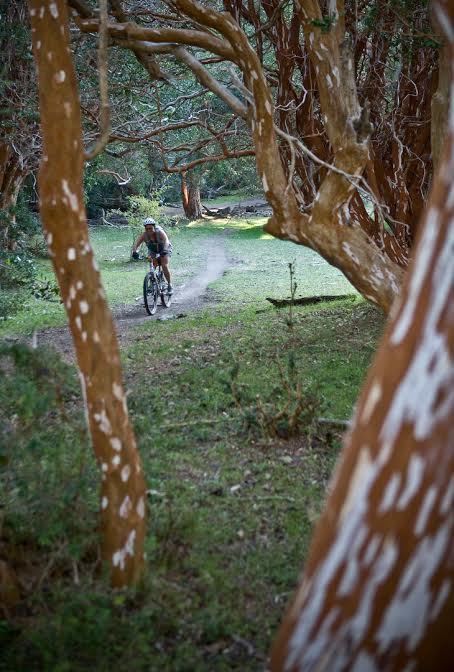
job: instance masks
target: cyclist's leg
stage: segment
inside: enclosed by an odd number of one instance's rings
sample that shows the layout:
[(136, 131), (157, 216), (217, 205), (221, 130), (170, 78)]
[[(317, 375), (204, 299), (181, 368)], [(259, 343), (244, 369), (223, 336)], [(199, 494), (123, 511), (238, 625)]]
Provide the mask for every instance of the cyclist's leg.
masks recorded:
[(169, 258), (167, 254), (165, 254), (161, 256), (161, 263), (163, 271), (164, 276), (169, 286), (170, 284), (171, 286), (171, 278), (169, 266)]

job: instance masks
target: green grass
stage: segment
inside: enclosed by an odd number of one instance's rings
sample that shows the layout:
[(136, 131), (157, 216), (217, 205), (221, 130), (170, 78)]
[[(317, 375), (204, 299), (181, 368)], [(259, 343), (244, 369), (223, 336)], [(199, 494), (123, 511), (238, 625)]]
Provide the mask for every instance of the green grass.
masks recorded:
[[(136, 591), (112, 592), (97, 574), (97, 499), (99, 476), (88, 443), (76, 371), (51, 352), (6, 346), (0, 356), (0, 489), (3, 493), (3, 531), (0, 555), (9, 558), (24, 586), (21, 602), (0, 623), (1, 669), (21, 671), (148, 670), (217, 672), (264, 670), (271, 641), (297, 581), (340, 445), (340, 435), (310, 420), (319, 415), (348, 419), (383, 324), (381, 314), (357, 297), (311, 307), (296, 307), (290, 328), (287, 309), (277, 311), (265, 301), (265, 296), (285, 297), (289, 290), (288, 262), (295, 260), (299, 295), (349, 293), (345, 279), (304, 249), (266, 237), (255, 222), (228, 220), (209, 226), (201, 222), (173, 233), (175, 286), (183, 284), (206, 263), (204, 242), (209, 235), (226, 244), (233, 266), (211, 289), (214, 305), (180, 320), (148, 321), (139, 326), (122, 355), (129, 407), (145, 469), (149, 493), (148, 567), (145, 581)], [(127, 262), (130, 239), (122, 230), (98, 229), (91, 234), (111, 303), (132, 303), (143, 274), (143, 265)], [(278, 438), (267, 435), (260, 420), (260, 404), (270, 416), (289, 401), (299, 381), (308, 403), (307, 423), (296, 436), (284, 439), (286, 427), (280, 425)], [(320, 405), (310, 412), (310, 395), (316, 395)]]

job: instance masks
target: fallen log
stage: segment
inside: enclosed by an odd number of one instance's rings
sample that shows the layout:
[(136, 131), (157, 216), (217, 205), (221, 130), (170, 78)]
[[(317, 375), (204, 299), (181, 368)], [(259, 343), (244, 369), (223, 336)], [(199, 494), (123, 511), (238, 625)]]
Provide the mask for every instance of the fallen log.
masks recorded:
[(213, 217), (217, 217), (229, 215), (231, 211), (230, 207), (219, 208), (215, 209), (211, 209), (206, 206), (202, 204), (202, 207), (207, 215)]
[(330, 295), (322, 296), (302, 297), (294, 299), (275, 299), (268, 297), (265, 299), (277, 308), (280, 308), (292, 305), (309, 305), (321, 302), (336, 301), (334, 300), (348, 299), (348, 298), (352, 299), (357, 296), (354, 294), (350, 294), (346, 295)]

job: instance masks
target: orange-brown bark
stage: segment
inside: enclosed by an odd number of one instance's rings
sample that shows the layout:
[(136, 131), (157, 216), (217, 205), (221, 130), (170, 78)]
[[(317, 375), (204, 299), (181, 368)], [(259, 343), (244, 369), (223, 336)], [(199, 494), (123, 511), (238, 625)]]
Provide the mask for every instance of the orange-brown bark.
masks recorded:
[(130, 584), (139, 579), (143, 569), (143, 549), (145, 529), (146, 495), (143, 471), (128, 413), (122, 378), (118, 346), (112, 317), (109, 310), (89, 239), (83, 195), (83, 152), (80, 111), (77, 85), (70, 51), (66, 3), (62, 0), (30, 0), (29, 4), (32, 27), (34, 57), (38, 74), (43, 153), (39, 176), (40, 209), (44, 232), (67, 314), (77, 358), (88, 423), (95, 453), (102, 474), (101, 510), (102, 555), (110, 571), (112, 583), (115, 587)]

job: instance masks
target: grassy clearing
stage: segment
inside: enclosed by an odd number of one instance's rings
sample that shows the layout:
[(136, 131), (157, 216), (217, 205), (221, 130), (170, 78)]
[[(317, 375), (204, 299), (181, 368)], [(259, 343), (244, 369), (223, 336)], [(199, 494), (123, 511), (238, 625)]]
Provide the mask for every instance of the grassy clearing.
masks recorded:
[[(296, 271), (297, 295), (356, 293), (340, 272), (331, 267), (313, 252), (291, 243), (274, 239), (262, 230), (266, 218), (256, 218), (248, 220), (233, 219), (210, 222), (201, 221), (185, 227), (169, 229), (174, 248), (171, 265), (176, 289), (187, 282), (205, 267), (208, 244), (225, 245), (232, 266), (224, 276), (211, 287), (223, 310), (228, 310), (251, 303), (255, 308), (264, 307), (266, 297), (279, 298), (290, 294), (288, 264), (294, 261)], [(110, 305), (114, 308), (124, 304), (133, 304), (136, 297), (140, 294), (145, 267), (144, 263), (130, 263), (129, 256), (133, 238), (130, 230), (107, 227), (97, 227), (90, 230), (90, 236)], [(34, 330), (64, 325), (67, 321), (60, 301), (47, 301), (26, 295), (19, 311), (9, 319), (0, 321), (0, 336), (15, 334), (31, 334)], [(40, 275), (44, 280), (54, 280), (50, 261), (40, 260), (38, 264)]]
[[(177, 287), (204, 264), (204, 239), (216, 235), (236, 264), (210, 290), (215, 306), (181, 320), (149, 321), (139, 326), (128, 349), (122, 352), (129, 406), (148, 480), (150, 524), (147, 541), (148, 573), (143, 585), (135, 591), (112, 593), (100, 577), (96, 532), (98, 473), (88, 446), (76, 373), (51, 352), (6, 347), (0, 355), (0, 480), (4, 494), (0, 557), (9, 559), (21, 581), (21, 601), (0, 619), (1, 670), (144, 670), (192, 671), (263, 670), (272, 637), (296, 582), (339, 448), (341, 436), (315, 422), (318, 415), (347, 419), (382, 327), (381, 314), (357, 298), (295, 309), (291, 328), (287, 324), (288, 310), (275, 311), (265, 300), (265, 296), (285, 296), (289, 288), (287, 263), (296, 255), (298, 294), (345, 293), (345, 281), (325, 265), (324, 270), (306, 250), (268, 239), (254, 224), (219, 222), (215, 228), (197, 224), (175, 233), (173, 265)], [(128, 238), (121, 231), (99, 230), (94, 239), (108, 293), (117, 302), (130, 302), (142, 277), (143, 267), (126, 263)], [(277, 435), (271, 438), (264, 432), (263, 412), (270, 417), (287, 405), (294, 409), (297, 383), (301, 383), (304, 424), (299, 435), (288, 437), (287, 415), (274, 423)], [(125, 284), (124, 270), (133, 281)]]

